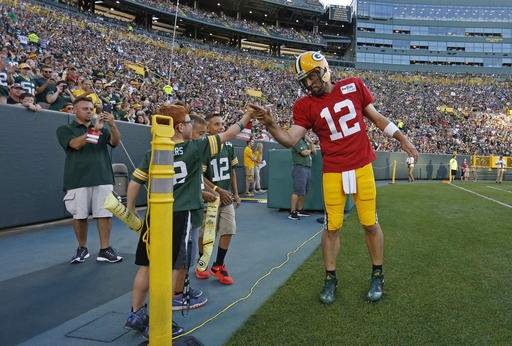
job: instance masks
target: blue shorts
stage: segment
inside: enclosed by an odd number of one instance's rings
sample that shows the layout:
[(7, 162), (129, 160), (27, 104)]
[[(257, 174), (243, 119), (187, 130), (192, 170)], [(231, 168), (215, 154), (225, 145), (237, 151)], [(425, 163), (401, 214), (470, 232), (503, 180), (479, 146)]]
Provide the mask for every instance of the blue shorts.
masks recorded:
[(299, 196), (304, 196), (309, 189), (309, 182), (311, 175), (311, 168), (302, 165), (294, 164), (292, 170), (293, 189), (293, 193)]

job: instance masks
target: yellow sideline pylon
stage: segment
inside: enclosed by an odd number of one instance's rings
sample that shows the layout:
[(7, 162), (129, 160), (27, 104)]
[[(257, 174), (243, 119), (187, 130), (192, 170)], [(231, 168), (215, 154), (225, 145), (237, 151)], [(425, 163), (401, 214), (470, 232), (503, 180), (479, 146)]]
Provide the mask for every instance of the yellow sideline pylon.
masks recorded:
[(173, 137), (174, 131), (172, 118), (160, 115), (153, 115), (152, 122), (151, 162), (149, 169), (149, 189), (150, 231), (149, 249), (150, 263), (149, 269), (150, 273), (150, 295), (149, 310), (150, 314), (149, 325), (149, 344), (153, 346), (172, 345), (172, 242), (173, 208), (173, 185), (174, 169), (173, 165), (174, 147)]

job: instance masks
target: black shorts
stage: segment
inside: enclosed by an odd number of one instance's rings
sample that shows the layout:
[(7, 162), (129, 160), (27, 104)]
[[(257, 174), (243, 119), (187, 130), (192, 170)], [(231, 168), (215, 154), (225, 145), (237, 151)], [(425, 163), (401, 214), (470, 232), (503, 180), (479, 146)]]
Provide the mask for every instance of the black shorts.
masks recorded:
[(453, 178), (454, 177), (457, 175), (457, 170), (451, 170), (451, 174)]
[[(176, 261), (180, 249), (180, 245), (185, 237), (188, 225), (189, 219), (189, 211), (180, 211), (176, 212), (173, 212), (173, 227), (171, 231), (173, 235), (172, 264), (173, 268)], [(141, 235), (137, 247), (135, 259), (135, 264), (141, 266), (149, 266), (149, 260), (146, 249), (146, 244), (143, 240), (144, 235), (146, 232), (146, 227), (145, 224), (141, 231)], [(149, 217), (148, 219), (148, 226), (149, 224)]]

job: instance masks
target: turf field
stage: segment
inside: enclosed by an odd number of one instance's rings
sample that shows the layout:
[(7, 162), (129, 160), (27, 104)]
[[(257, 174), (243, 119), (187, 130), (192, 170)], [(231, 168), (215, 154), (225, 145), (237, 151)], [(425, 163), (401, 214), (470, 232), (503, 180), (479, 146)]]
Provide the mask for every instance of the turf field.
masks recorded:
[(512, 341), (512, 186), (510, 182), (498, 185), (491, 181), (456, 185), (504, 203), (500, 204), (447, 184), (400, 184), (381, 187), (378, 191), (378, 207), (379, 219), (385, 234), (385, 293), (382, 301), (372, 304), (365, 302), (363, 298), (366, 292), (371, 268), (364, 239), (356, 215), (352, 214), (345, 222), (337, 271), (340, 281), (337, 293), (337, 300), (332, 306), (323, 306), (318, 299), (324, 275), (320, 248), (315, 252), (292, 276), (245, 324), (229, 341), (230, 345), (351, 345), (359, 344), (414, 345), (420, 344), (453, 345), (471, 344), (486, 345), (510, 345)]

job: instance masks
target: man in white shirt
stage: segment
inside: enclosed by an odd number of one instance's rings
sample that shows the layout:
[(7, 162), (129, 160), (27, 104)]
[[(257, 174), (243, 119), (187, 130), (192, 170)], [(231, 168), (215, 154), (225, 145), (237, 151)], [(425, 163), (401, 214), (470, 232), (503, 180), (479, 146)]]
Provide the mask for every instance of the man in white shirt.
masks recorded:
[(414, 167), (415, 160), (414, 162), (414, 157), (410, 156), (411, 157), (408, 157), (406, 161), (408, 168), (408, 174), (409, 182), (414, 182), (415, 180), (413, 173)]
[(496, 183), (502, 183), (505, 169), (505, 161), (503, 157), (503, 155), (500, 155), (498, 160), (496, 161), (497, 173)]

